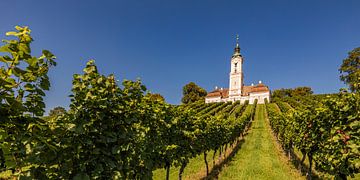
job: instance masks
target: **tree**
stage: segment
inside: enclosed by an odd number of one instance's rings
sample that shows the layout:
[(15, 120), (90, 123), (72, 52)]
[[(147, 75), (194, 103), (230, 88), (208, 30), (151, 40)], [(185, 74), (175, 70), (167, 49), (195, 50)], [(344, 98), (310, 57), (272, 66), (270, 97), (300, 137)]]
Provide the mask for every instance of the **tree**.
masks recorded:
[(307, 87), (303, 86), (305, 87), (298, 87), (294, 88), (294, 89), (291, 93), (291, 95), (292, 97), (297, 96), (305, 96), (313, 94), (313, 92), (311, 88), (312, 87)]
[(156, 93), (157, 94), (148, 93), (147, 96), (149, 96), (151, 100), (156, 101), (160, 101), (165, 102), (165, 98), (160, 94)]
[(352, 51), (348, 53), (348, 57), (345, 59), (344, 59), (342, 64), (340, 68), (339, 67), (340, 74), (341, 72), (340, 78), (344, 83), (349, 85), (351, 91), (356, 92), (358, 92), (360, 89), (360, 47), (353, 49)]
[(283, 88), (275, 90), (272, 92), (272, 97), (271, 97), (272, 99), (277, 98), (281, 98), (290, 97), (291, 95), (291, 89), (286, 89)]
[(52, 117), (53, 117), (64, 114), (65, 112), (66, 114), (66, 112), (65, 108), (59, 106), (57, 107), (56, 107), (51, 110), (50, 109), (49, 116)]
[(182, 101), (185, 105), (186, 104), (194, 102), (201, 100), (205, 99), (204, 98), (207, 94), (206, 90), (205, 90), (199, 86), (194, 83), (195, 82), (191, 82), (187, 84), (183, 87), (183, 96)]
[(289, 88), (287, 89), (281, 88), (283, 89), (274, 90), (272, 93), (272, 99), (277, 98), (293, 97), (300, 96), (305, 96), (313, 94), (311, 87), (307, 87), (305, 86), (303, 87), (297, 87), (293, 89)]

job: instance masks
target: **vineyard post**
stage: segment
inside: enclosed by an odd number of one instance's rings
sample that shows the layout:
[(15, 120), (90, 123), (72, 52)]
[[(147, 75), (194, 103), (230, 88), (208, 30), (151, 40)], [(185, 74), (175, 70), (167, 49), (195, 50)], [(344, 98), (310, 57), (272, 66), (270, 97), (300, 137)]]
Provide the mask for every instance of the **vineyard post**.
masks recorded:
[(336, 174), (336, 179), (338, 179), (338, 178), (342, 180), (347, 180), (347, 178), (346, 174), (341, 173), (337, 175)]
[(213, 167), (215, 164), (215, 158), (217, 150), (217, 147), (214, 151), (212, 159), (213, 163)]
[(186, 166), (187, 166), (187, 161), (183, 161), (179, 171), (179, 180), (182, 180), (182, 175)]
[(292, 155), (292, 140), (290, 140), (288, 148), (288, 159), (290, 162)]
[(309, 162), (309, 166), (307, 174), (308, 179), (311, 180), (312, 178), (312, 159), (313, 161), (312, 153), (309, 152), (307, 155), (308, 155)]
[(301, 171), (302, 170), (302, 166), (306, 158), (306, 154), (307, 155), (305, 150), (303, 149), (300, 150), (302, 154), (303, 155), (300, 163), (299, 162), (298, 170)]
[(167, 164), (165, 165), (166, 169), (166, 180), (169, 180), (170, 167), (170, 163), (168, 161), (164, 164)]
[(204, 159), (206, 167), (206, 176), (210, 175), (209, 174), (209, 171), (207, 159), (207, 153), (205, 149), (204, 154)]
[(220, 146), (219, 151), (219, 153), (218, 160), (221, 161), (222, 153), (222, 146)]
[(1, 148), (0, 149), (0, 170), (1, 172), (4, 168), (5, 170), (5, 160), (3, 156), (3, 152)]

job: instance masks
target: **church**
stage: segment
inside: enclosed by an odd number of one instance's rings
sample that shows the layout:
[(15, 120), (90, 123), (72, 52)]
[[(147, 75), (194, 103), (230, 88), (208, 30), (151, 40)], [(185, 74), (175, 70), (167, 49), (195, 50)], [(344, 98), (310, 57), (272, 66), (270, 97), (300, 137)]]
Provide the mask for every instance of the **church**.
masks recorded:
[(243, 70), (242, 66), (244, 61), (244, 59), (240, 53), (239, 39), (237, 35), (236, 42), (236, 46), (233, 54), (231, 60), (231, 68), (229, 78), (229, 88), (221, 88), (215, 87), (214, 91), (209, 92), (205, 98), (205, 103), (220, 102), (236, 101), (240, 101), (241, 104), (248, 100), (249, 104), (253, 104), (256, 98), (258, 100), (257, 104), (264, 104), (266, 99), (270, 102), (270, 91), (268, 87), (260, 81), (257, 85), (252, 84), (249, 86), (244, 86), (243, 74)]

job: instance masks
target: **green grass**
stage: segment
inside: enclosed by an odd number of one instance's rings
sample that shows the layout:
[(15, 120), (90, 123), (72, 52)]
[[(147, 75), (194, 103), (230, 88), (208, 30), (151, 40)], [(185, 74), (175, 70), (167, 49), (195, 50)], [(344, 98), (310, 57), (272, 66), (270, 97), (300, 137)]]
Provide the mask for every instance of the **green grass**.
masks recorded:
[[(194, 158), (192, 158), (186, 167), (183, 174), (183, 179), (199, 179), (204, 176), (206, 175), (206, 171), (205, 164), (203, 156), (203, 154), (200, 155)], [(165, 169), (158, 169), (153, 172), (153, 179), (156, 180), (164, 180), (166, 176), (166, 172)], [(171, 180), (176, 179), (178, 179), (179, 168), (171, 167), (170, 170), (170, 178)], [(210, 171), (212, 167), (212, 163), (213, 151), (209, 151), (207, 155), (207, 159), (209, 166)], [(216, 160), (218, 157), (219, 153), (216, 153)]]
[(245, 141), (235, 156), (219, 174), (219, 179), (254, 179), (258, 180), (265, 179), (304, 179), (293, 166), (289, 164), (285, 156), (283, 155), (275, 141), (270, 129), (268, 122), (265, 117), (265, 105), (258, 105), (256, 112), (255, 119), (247, 136), (245, 136)]
[[(201, 156), (198, 156), (190, 160), (189, 164), (187, 166), (184, 171), (183, 176), (184, 177), (194, 174), (201, 170), (205, 165), (202, 154)], [(166, 170), (164, 169), (158, 169), (153, 172), (153, 179), (156, 180), (164, 180), (166, 176)], [(178, 173), (180, 168), (171, 167), (170, 170), (170, 179), (178, 179)]]

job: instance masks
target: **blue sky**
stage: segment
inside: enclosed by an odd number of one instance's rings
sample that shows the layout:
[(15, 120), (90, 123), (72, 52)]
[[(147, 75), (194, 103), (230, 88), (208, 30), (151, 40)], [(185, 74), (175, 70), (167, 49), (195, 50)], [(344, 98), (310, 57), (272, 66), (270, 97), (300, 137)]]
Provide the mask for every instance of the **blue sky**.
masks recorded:
[(50, 73), (52, 87), (46, 98), (47, 110), (57, 106), (67, 107), (70, 101), (72, 74), (81, 73), (87, 60), (95, 59), (101, 73), (106, 74), (114, 73), (119, 80), (140, 78), (151, 92), (162, 94), (168, 103), (179, 104), (182, 96), (182, 87), (191, 80), (210, 92), (215, 86), (228, 87), (228, 78), (230, 67), (230, 60), (235, 44), (235, 35), (239, 33), (241, 52), (245, 59), (244, 63), (245, 85), (261, 80), (272, 89), (311, 86), (316, 93), (332, 93), (345, 86), (339, 79), (339, 67), (349, 51), (360, 46), (360, 32), (359, 13), (360, 1), (334, 0), (276, 0), (272, 1), (214, 0), (153, 0), (149, 1), (135, 0), (110, 1), (80, 0), (38, 0), (34, 1), (22, 0), (2, 0), (1, 4), (2, 14), (0, 18), (0, 39), (5, 39), (5, 32), (13, 30), (14, 25), (26, 25), (31, 28), (34, 41), (32, 45), (34, 55), (39, 55), (42, 49), (48, 49), (57, 56), (58, 66), (52, 69)]

